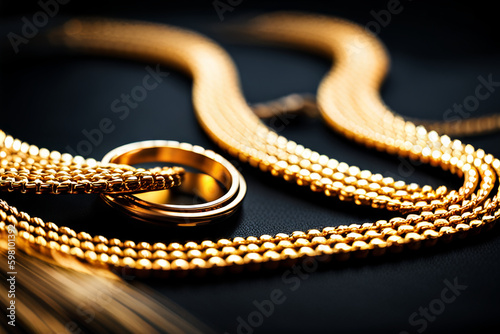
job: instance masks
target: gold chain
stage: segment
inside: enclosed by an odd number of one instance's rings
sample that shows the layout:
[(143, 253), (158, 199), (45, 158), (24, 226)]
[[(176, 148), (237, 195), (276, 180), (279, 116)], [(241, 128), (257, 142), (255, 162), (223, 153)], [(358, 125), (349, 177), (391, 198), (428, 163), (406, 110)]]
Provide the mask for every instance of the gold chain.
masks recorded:
[(57, 151), (52, 151), (29, 144), (4, 133), (0, 129), (0, 190), (12, 192), (17, 191), (24, 193), (78, 194), (83, 193), (123, 193), (164, 189), (179, 185), (184, 171), (181, 167), (167, 167), (148, 170), (135, 168), (127, 165), (111, 165), (103, 166), (94, 159), (85, 159), (81, 157), (74, 157), (69, 154), (62, 154)]
[[(450, 136), (470, 136), (500, 131), (500, 114), (491, 114), (493, 115), (480, 116), (472, 118), (453, 120), (443, 122), (427, 120), (421, 120), (405, 117), (405, 119), (423, 126), (427, 129), (436, 131), (436, 132)], [(256, 104), (252, 106), (254, 113), (260, 118), (266, 119), (286, 114), (301, 114), (310, 117), (315, 117), (319, 116), (319, 110), (314, 96), (309, 94), (291, 94), (275, 100)]]
[[(388, 58), (380, 42), (361, 27), (339, 19), (297, 14), (278, 14), (258, 19), (248, 28), (263, 37), (315, 50), (335, 58), (335, 64), (320, 84), (318, 92), (318, 105), (322, 116), (333, 129), (364, 145), (404, 157), (411, 157), (464, 177), (464, 184), (458, 191), (407, 184), (327, 157), (286, 139), (263, 125), (247, 104), (240, 91), (237, 73), (229, 56), (213, 42), (194, 33), (161, 25), (117, 22), (73, 21), (52, 35), (53, 41), (81, 50), (164, 62), (184, 69), (193, 76), (193, 100), (198, 119), (204, 129), (218, 145), (239, 159), (274, 175), (344, 201), (402, 212), (405, 216), (359, 225), (355, 224), (296, 232), (209, 241), (165, 244), (127, 241), (94, 236), (31, 217), (0, 200), (0, 230), (5, 231), (7, 225), (14, 224), (19, 231), (18, 242), (47, 254), (53, 251), (64, 253), (97, 265), (130, 268), (140, 275), (166, 275), (170, 272), (181, 274), (193, 271), (203, 273), (208, 269), (217, 270), (267, 267), (274, 268), (281, 264), (287, 265), (304, 257), (315, 257), (321, 260), (342, 259), (382, 254), (386, 252), (435, 244), (437, 240), (458, 237), (490, 227), (500, 216), (498, 193), (494, 188), (500, 169), (500, 161), (490, 154), (405, 120), (388, 109), (380, 99), (379, 88), (387, 70)], [(56, 174), (49, 170), (43, 169), (47, 175)], [(354, 38), (359, 42), (355, 45), (351, 44)], [(10, 159), (4, 155), (2, 161)]]

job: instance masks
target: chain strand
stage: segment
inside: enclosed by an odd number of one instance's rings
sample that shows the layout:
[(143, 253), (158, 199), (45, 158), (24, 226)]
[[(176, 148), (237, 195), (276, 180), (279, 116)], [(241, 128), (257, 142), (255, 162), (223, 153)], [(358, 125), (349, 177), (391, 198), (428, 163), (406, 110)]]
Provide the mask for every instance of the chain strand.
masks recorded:
[(6, 134), (0, 130), (0, 191), (28, 193), (74, 194), (89, 193), (120, 193), (157, 190), (170, 188), (179, 185), (184, 171), (181, 167), (156, 168), (151, 170), (139, 169), (126, 165), (111, 165), (103, 166), (94, 159), (85, 159), (81, 157), (74, 157), (69, 154), (63, 154), (34, 146)]

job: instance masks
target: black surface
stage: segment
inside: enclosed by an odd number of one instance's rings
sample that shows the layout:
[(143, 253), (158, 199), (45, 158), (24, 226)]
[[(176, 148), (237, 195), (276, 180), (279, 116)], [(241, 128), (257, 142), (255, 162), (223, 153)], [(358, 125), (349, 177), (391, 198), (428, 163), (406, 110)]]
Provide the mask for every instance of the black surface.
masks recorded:
[[(418, 333), (423, 327), (409, 323), (409, 317), (421, 307), (437, 306), (447, 280), (468, 286), (421, 332), (429, 333), (491, 331), (497, 326), (500, 294), (498, 259), (500, 238), (496, 229), (487, 234), (431, 249), (325, 267), (303, 276), (279, 271), (186, 281), (146, 282), (159, 293), (170, 298), (219, 332), (238, 333), (238, 317), (246, 318), (257, 309), (253, 302), (269, 299), (273, 289), (280, 289), (286, 298), (261, 325), (252, 328), (254, 333), (399, 333), (403, 331)], [(98, 159), (114, 147), (139, 140), (162, 139), (185, 141), (220, 151), (205, 135), (196, 123), (190, 99), (190, 79), (166, 67), (170, 74), (126, 119), (120, 120), (111, 110), (111, 102), (142, 82), (147, 64), (114, 59), (87, 57), (30, 57), (29, 43), (14, 56), (8, 47), (1, 57), (0, 129), (41, 147), (66, 151), (68, 146), (74, 149), (84, 137), (81, 130), (96, 128), (103, 117), (111, 118), (115, 131), (105, 135), (101, 144), (93, 148), (90, 156)], [(500, 80), (499, 37), (493, 9), (479, 3), (447, 2), (440, 5), (401, 1), (402, 9), (378, 34), (392, 55), (392, 68), (382, 92), (385, 102), (400, 114), (442, 120), (446, 110), (475, 92), (479, 75)], [(22, 210), (59, 224), (109, 237), (170, 241), (269, 234), (344, 224), (368, 222), (392, 216), (387, 212), (356, 206), (319, 195), (272, 177), (230, 158), (245, 176), (249, 189), (241, 212), (230, 220), (216, 226), (193, 230), (166, 229), (131, 220), (103, 204), (97, 196), (34, 196), (1, 194), (2, 198)], [(250, 103), (264, 101), (295, 92), (313, 92), (330, 65), (326, 60), (290, 50), (228, 44), (214, 32), (240, 19), (271, 10), (293, 9), (337, 15), (365, 25), (374, 19), (372, 12), (387, 8), (387, 2), (272, 2), (244, 1), (220, 20), (211, 1), (174, 3), (152, 2), (146, 5), (133, 2), (104, 6), (100, 2), (71, 3), (62, 7), (49, 26), (75, 15), (94, 15), (157, 21), (194, 29), (212, 37), (226, 48), (238, 66), (245, 95)], [(280, 134), (336, 159), (389, 176), (423, 184), (459, 186), (458, 180), (442, 172), (360, 147), (335, 134), (319, 121), (299, 117), (274, 124), (283, 129)], [(24, 6), (14, 2), (2, 2), (0, 6), (2, 43), (8, 43), (7, 34), (12, 31), (19, 33), (22, 25), (21, 17), (28, 17), (41, 9), (35, 4)], [(464, 139), (500, 157), (499, 133)], [(472, 115), (482, 115), (500, 110), (500, 92), (494, 92)]]

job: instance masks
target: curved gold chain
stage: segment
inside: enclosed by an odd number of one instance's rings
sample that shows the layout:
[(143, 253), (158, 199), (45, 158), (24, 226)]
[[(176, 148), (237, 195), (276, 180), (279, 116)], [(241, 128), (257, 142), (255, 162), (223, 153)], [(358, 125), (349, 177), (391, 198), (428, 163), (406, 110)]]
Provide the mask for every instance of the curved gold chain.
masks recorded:
[[(48, 253), (55, 251), (65, 253), (98, 265), (131, 268), (142, 275), (165, 275), (172, 271), (179, 273), (194, 271), (202, 273), (207, 269), (220, 270), (227, 267), (234, 271), (249, 266), (254, 269), (263, 265), (271, 268), (306, 257), (316, 257), (321, 260), (383, 254), (387, 250), (400, 251), (403, 247), (418, 248), (421, 244), (432, 245), (439, 239), (447, 239), (492, 226), (500, 216), (496, 179), (500, 172), (500, 161), (490, 154), (405, 120), (385, 107), (379, 95), (380, 85), (387, 71), (388, 59), (380, 42), (360, 27), (345, 21), (324, 17), (295, 14), (279, 14), (258, 19), (248, 28), (271, 39), (310, 48), (335, 58), (335, 65), (322, 81), (318, 91), (318, 103), (322, 116), (330, 126), (347, 137), (367, 146), (441, 167), (464, 178), (464, 184), (458, 191), (406, 183), (346, 164), (313, 151), (283, 137), (266, 127), (252, 111), (241, 94), (237, 73), (231, 60), (224, 50), (206, 38), (190, 32), (160, 25), (117, 22), (73, 21), (52, 35), (55, 41), (80, 50), (159, 61), (182, 68), (193, 76), (193, 100), (198, 119), (204, 129), (218, 145), (239, 159), (274, 175), (344, 201), (402, 212), (407, 216), (369, 223), (345, 225), (284, 234), (241, 237), (211, 241), (163, 244), (127, 241), (94, 236), (31, 217), (0, 200), (0, 230), (5, 231), (6, 225), (13, 224), (18, 228), (20, 242)], [(355, 37), (364, 47), (353, 52), (351, 42)]]

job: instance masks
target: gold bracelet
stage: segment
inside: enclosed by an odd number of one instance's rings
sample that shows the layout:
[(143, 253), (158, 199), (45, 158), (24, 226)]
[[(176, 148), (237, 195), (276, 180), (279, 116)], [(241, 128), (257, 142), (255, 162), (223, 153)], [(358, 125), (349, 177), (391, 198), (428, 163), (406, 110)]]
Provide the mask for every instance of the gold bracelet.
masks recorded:
[[(360, 27), (345, 21), (320, 16), (280, 14), (257, 19), (252, 27), (258, 33), (264, 33), (291, 44), (298, 44), (335, 57), (336, 64), (321, 83), (318, 93), (318, 102), (323, 118), (336, 130), (350, 138), (370, 147), (429, 163), (464, 177), (464, 184), (458, 191), (404, 183), (329, 158), (286, 139), (264, 126), (248, 106), (240, 91), (236, 70), (228, 55), (213, 42), (194, 33), (160, 25), (121, 22), (73, 21), (52, 35), (54, 42), (62, 42), (72, 48), (88, 51), (164, 62), (184, 69), (194, 77), (193, 100), (198, 119), (203, 128), (218, 145), (241, 160), (272, 174), (344, 201), (353, 201), (357, 204), (400, 211), (409, 215), (360, 225), (355, 224), (262, 236), (211, 241), (163, 244), (138, 243), (90, 235), (43, 222), (0, 202), (0, 227), (4, 232), (6, 224), (14, 224), (20, 230), (19, 235), (29, 247), (66, 253), (97, 265), (132, 268), (138, 274), (163, 276), (172, 271), (181, 275), (191, 271), (203, 274), (207, 269), (239, 271), (244, 268), (256, 269), (263, 265), (269, 268), (290, 264), (307, 257), (314, 257), (322, 261), (382, 254), (389, 251), (433, 245), (439, 240), (447, 240), (491, 227), (500, 216), (498, 197), (494, 186), (500, 170), (500, 161), (490, 154), (406, 121), (386, 108), (380, 98), (378, 90), (387, 70), (388, 60), (384, 49), (375, 37), (368, 34)], [(356, 37), (364, 46), (359, 53), (352, 53), (350, 42)]]

